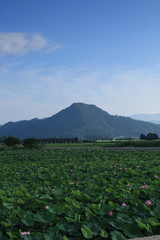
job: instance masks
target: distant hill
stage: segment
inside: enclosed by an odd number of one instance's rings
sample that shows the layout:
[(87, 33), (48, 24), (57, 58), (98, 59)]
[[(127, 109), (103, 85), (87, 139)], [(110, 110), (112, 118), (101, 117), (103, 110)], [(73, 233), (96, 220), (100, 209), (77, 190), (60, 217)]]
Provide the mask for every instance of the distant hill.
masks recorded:
[(94, 105), (90, 105), (82, 103), (75, 103), (67, 108), (50, 117), (42, 119), (38, 119), (26, 120), (14, 122), (9, 122), (5, 124), (0, 127), (0, 136), (4, 136), (13, 135), (18, 137), (22, 139), (32, 137), (40, 138), (57, 137), (77, 137), (80, 139), (99, 139), (111, 137), (111, 138), (116, 137), (122, 136), (127, 137), (139, 137), (141, 133), (146, 134), (150, 132), (156, 133), (160, 136), (160, 126), (155, 124), (137, 120), (134, 120), (129, 117), (117, 116), (113, 116)]
[(140, 120), (149, 122), (157, 124), (160, 124), (160, 113), (155, 113), (157, 114), (136, 114), (129, 116), (132, 118), (136, 120)]

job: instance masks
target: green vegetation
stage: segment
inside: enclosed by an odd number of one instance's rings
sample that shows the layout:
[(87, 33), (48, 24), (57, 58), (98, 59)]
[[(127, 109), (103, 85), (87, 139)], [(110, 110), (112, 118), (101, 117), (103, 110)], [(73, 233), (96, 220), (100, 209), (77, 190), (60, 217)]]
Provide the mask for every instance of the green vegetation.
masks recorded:
[(109, 141), (104, 144), (103, 143), (103, 147), (160, 147), (160, 140), (151, 140), (153, 141), (147, 140), (118, 140), (114, 141)]
[(158, 140), (151, 140), (153, 141), (147, 140), (100, 140), (87, 142), (77, 143), (55, 143), (45, 144), (45, 147), (56, 148), (105, 148), (114, 148), (119, 147), (117, 148), (135, 147), (146, 147), (144, 148), (151, 147), (160, 147), (160, 139), (156, 139)]
[(158, 135), (155, 133), (148, 133), (145, 137), (145, 134), (141, 134), (140, 137), (140, 139), (145, 140), (153, 140), (158, 139)]
[(0, 175), (1, 179), (0, 184), (0, 240), (19, 240), (23, 239), (28, 240), (83, 240), (87, 239), (102, 240), (121, 240), (138, 237), (160, 234), (160, 171), (160, 156), (159, 151), (132, 151), (128, 152), (124, 151), (81, 149), (23, 149), (19, 150), (0, 150)]
[(9, 147), (14, 146), (17, 144), (20, 144), (20, 139), (15, 136), (9, 136), (5, 138), (4, 141), (4, 143), (7, 144), (5, 145)]
[[(152, 140), (123, 140), (88, 140), (80, 141), (76, 138), (49, 138), (43, 139), (29, 138), (19, 141), (21, 140), (15, 137), (5, 137), (5, 140), (2, 141), (0, 146), (0, 150), (6, 149), (7, 147), (11, 149), (28, 148), (93, 148), (114, 148), (119, 147), (117, 148), (137, 147), (142, 147), (140, 148), (146, 147), (144, 148), (151, 147), (160, 147), (160, 139)], [(12, 142), (8, 144), (8, 139)]]
[(26, 148), (37, 148), (38, 146), (37, 139), (33, 138), (28, 138), (23, 141), (23, 146)]

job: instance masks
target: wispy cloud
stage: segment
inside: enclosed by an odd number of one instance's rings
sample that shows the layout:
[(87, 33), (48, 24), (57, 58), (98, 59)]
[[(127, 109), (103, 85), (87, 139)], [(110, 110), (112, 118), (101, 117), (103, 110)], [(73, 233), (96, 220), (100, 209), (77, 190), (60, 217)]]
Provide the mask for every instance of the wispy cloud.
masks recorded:
[(155, 69), (139, 69), (117, 68), (108, 69), (104, 67), (102, 68), (88, 67), (66, 68), (51, 66), (43, 66), (45, 65), (21, 68), (21, 65), (16, 64), (10, 65), (2, 65), (0, 69), (0, 112), (5, 113), (1, 115), (0, 123), (12, 120), (30, 119), (36, 117), (43, 118), (54, 114), (74, 102), (82, 102), (94, 104), (109, 112), (110, 114), (127, 115), (143, 112), (141, 113), (159, 112), (160, 101), (159, 96), (159, 86), (160, 73)]
[(35, 52), (43, 50), (46, 52), (53, 52), (60, 48), (62, 48), (62, 45), (58, 43), (53, 42), (48, 40), (40, 34), (32, 34), (20, 33), (11, 32), (7, 33), (0, 33), (0, 56), (2, 57), (8, 55), (22, 55), (31, 52)]

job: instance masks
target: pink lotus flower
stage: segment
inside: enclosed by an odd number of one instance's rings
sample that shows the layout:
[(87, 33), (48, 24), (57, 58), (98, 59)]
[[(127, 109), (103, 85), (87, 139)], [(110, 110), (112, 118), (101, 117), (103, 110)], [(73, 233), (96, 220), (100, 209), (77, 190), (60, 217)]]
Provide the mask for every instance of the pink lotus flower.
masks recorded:
[(126, 203), (122, 203), (122, 205), (120, 206), (126, 207), (128, 205)]
[(23, 236), (29, 235), (32, 234), (28, 231), (26, 232), (21, 232), (22, 237)]
[(127, 187), (130, 187), (132, 185), (128, 184), (127, 183)]
[(147, 205), (152, 205), (152, 201), (148, 200), (144, 203)]
[(156, 179), (158, 179), (158, 176), (156, 175), (153, 177)]
[(49, 209), (51, 207), (49, 206), (45, 206), (45, 209)]
[(111, 210), (108, 214), (110, 215), (108, 216), (112, 216), (113, 214), (113, 212)]
[(145, 189), (148, 188), (148, 185), (144, 185), (139, 188)]

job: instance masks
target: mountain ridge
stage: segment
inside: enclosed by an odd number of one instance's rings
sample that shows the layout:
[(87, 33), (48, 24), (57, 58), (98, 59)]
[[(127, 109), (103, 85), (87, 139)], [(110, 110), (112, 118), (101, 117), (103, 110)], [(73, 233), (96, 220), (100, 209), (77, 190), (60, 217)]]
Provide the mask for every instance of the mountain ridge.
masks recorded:
[(32, 137), (40, 138), (57, 137), (77, 137), (81, 139), (100, 139), (112, 138), (120, 136), (129, 137), (139, 137), (141, 133), (147, 134), (149, 132), (154, 132), (160, 135), (160, 126), (155, 124), (137, 120), (127, 117), (112, 115), (93, 104), (78, 103), (74, 103), (66, 108), (51, 116), (46, 118), (40, 119), (35, 118), (30, 120), (24, 120), (13, 122), (9, 122), (5, 124), (0, 127), (0, 136), (4, 136), (13, 135), (18, 137), (22, 139)]

